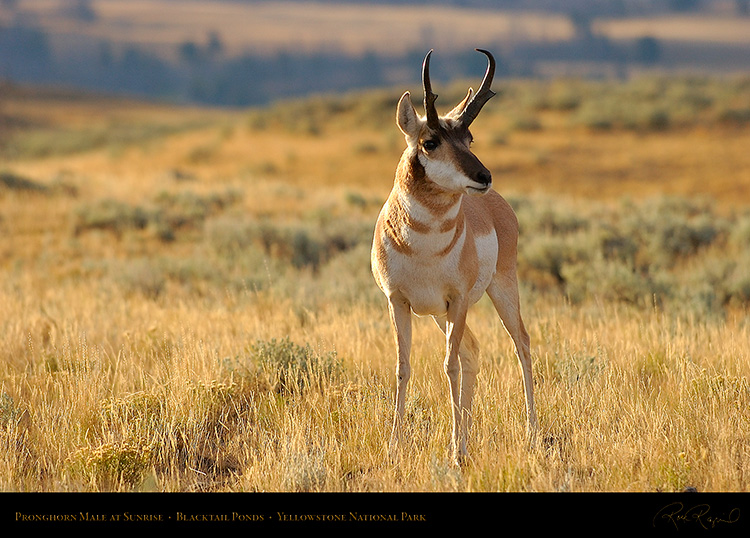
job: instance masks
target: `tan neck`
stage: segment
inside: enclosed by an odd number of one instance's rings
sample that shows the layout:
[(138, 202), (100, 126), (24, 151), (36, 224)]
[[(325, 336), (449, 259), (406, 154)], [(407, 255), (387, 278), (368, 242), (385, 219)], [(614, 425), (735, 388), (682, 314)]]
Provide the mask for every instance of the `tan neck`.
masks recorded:
[(397, 170), (394, 186), (389, 202), (389, 213), (385, 228), (395, 248), (400, 251), (412, 255), (421, 252), (432, 255), (443, 256), (450, 252), (462, 235), (465, 225), (464, 214), (461, 206), (462, 194), (449, 192), (439, 187), (425, 177), (424, 170), (415, 153), (407, 150), (404, 154)]
[[(426, 209), (429, 215), (430, 225), (442, 220), (453, 213), (459, 205), (463, 195), (459, 193), (451, 192), (445, 190), (425, 177), (425, 169), (419, 161), (417, 152), (410, 148), (404, 152), (396, 172), (395, 185), (396, 189), (400, 191), (402, 200), (408, 200), (410, 204), (417, 203), (422, 208)], [(413, 214), (413, 218), (423, 217)]]

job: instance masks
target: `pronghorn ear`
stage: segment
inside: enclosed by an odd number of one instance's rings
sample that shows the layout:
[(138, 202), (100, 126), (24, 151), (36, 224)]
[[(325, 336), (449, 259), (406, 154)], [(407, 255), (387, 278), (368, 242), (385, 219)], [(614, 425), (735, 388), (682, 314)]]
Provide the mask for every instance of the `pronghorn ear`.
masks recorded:
[(461, 115), (469, 102), (473, 95), (473, 89), (469, 88), (468, 92), (465, 98), (452, 110), (447, 114), (447, 117), (456, 118)]
[(420, 121), (415, 109), (411, 101), (409, 92), (407, 91), (402, 96), (398, 104), (396, 117), (398, 126), (405, 136), (409, 138), (415, 138), (418, 136), (420, 128)]

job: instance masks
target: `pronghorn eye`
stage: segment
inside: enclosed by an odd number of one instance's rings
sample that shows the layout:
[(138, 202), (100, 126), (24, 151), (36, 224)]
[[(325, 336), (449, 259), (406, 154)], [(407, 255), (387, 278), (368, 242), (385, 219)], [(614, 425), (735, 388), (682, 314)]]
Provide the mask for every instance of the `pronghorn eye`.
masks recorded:
[(431, 151), (437, 148), (439, 142), (435, 140), (428, 140), (423, 143), (423, 148), (427, 151)]

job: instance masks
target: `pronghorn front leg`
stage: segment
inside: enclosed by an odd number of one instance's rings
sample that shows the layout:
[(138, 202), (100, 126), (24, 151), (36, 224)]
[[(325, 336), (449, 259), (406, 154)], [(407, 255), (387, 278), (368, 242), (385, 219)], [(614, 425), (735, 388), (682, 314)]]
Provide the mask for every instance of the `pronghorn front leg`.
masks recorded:
[(410, 305), (402, 296), (389, 297), (389, 309), (397, 351), (397, 383), (394, 418), (392, 432), (389, 447), (392, 454), (401, 440), (402, 434), (402, 425), (405, 409), (405, 402), (408, 383), (411, 371), (410, 365), (411, 333), (412, 325)]
[(466, 441), (466, 430), (463, 426), (464, 420), (461, 403), (461, 364), (459, 358), (459, 352), (462, 340), (466, 327), (466, 318), (468, 306), (464, 300), (460, 299), (449, 303), (448, 308), (445, 331), (446, 337), (446, 355), (444, 365), (444, 370), (449, 380), (452, 408), (452, 451), (454, 459), (460, 463), (467, 454)]

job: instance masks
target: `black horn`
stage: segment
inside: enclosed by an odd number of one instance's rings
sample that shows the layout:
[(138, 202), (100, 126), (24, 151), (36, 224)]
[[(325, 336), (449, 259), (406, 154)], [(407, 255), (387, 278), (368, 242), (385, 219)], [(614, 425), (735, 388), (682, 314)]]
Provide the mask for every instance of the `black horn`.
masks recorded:
[(435, 105), (435, 101), (438, 96), (432, 92), (429, 70), (430, 57), (432, 53), (431, 49), (426, 55), (423, 64), (422, 77), (424, 92), (424, 106), (426, 115), (427, 125), (433, 130), (437, 130), (439, 126), (438, 116)]
[(474, 49), (486, 55), (488, 59), (488, 66), (482, 82), (480, 88), (466, 107), (460, 117), (460, 121), (466, 128), (472, 123), (479, 113), (486, 102), (497, 94), (490, 89), (494, 77), (496, 64), (494, 57), (489, 51), (482, 49)]

